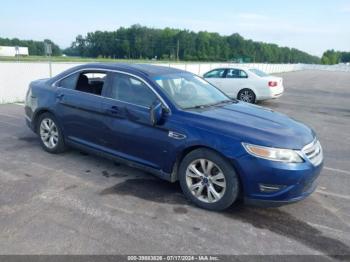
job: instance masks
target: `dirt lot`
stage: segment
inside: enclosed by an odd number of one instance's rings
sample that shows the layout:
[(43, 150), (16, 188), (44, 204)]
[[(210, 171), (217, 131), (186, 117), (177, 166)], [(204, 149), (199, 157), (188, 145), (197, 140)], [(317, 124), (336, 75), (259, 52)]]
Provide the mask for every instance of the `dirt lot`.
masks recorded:
[(304, 71), (284, 74), (286, 93), (281, 99), (260, 104), (289, 115), (308, 124), (316, 130), (324, 148), (326, 162), (318, 190), (309, 198), (302, 202), (276, 209), (260, 209), (248, 207), (236, 207), (222, 213), (209, 212), (192, 206), (184, 199), (178, 184), (170, 184), (145, 173), (96, 157), (72, 151), (56, 156), (50, 155), (42, 150), (36, 137), (24, 124), (23, 106), (17, 105), (0, 105), (0, 254), (227, 254), (319, 254), (331, 259), (335, 255), (350, 254), (350, 73)]

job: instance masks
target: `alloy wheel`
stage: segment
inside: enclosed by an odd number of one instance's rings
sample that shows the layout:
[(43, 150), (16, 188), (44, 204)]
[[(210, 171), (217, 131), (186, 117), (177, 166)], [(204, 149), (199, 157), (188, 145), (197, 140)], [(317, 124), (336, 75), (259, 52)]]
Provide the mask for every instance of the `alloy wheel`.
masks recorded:
[(186, 173), (186, 182), (187, 186), (192, 194), (199, 200), (206, 203), (214, 203), (219, 201), (223, 196), (226, 190), (226, 180), (224, 174), (220, 168), (213, 162), (209, 160), (205, 159), (197, 159), (190, 164), (187, 168)]
[(40, 136), (42, 141), (46, 147), (50, 149), (54, 149), (57, 146), (59, 139), (58, 129), (56, 125), (53, 120), (49, 118), (46, 118), (42, 120), (40, 126)]
[(254, 101), (254, 93), (252, 91), (248, 90), (244, 90), (244, 91), (240, 93), (239, 100), (249, 103), (253, 103)]

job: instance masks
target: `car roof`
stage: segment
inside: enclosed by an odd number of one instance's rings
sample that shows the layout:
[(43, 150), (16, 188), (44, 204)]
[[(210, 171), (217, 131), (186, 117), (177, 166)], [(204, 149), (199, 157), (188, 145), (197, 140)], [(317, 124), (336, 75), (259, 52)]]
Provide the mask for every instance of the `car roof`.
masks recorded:
[(159, 65), (143, 64), (132, 64), (129, 66), (136, 70), (138, 70), (150, 76), (162, 75), (179, 73), (183, 73), (187, 71), (185, 71), (167, 66), (163, 65)]
[(178, 69), (163, 65), (140, 64), (118, 63), (92, 63), (94, 64), (88, 63), (90, 64), (85, 64), (79, 67), (82, 69), (86, 68), (87, 69), (91, 68), (113, 70), (119, 70), (132, 73), (135, 73), (148, 76), (148, 77), (152, 77), (162, 75), (188, 72)]
[(163, 75), (181, 73), (185, 73), (189, 74), (189, 72), (167, 66), (163, 65), (140, 64), (118, 63), (89, 63), (81, 65), (69, 69), (57, 75), (49, 80), (49, 81), (53, 83), (77, 71), (88, 70), (111, 70), (120, 71), (136, 75), (142, 77), (149, 77), (151, 78)]
[(248, 70), (253, 68), (246, 66), (228, 66), (226, 67), (220, 67), (211, 69), (210, 71), (221, 69), (222, 70), (235, 69)]

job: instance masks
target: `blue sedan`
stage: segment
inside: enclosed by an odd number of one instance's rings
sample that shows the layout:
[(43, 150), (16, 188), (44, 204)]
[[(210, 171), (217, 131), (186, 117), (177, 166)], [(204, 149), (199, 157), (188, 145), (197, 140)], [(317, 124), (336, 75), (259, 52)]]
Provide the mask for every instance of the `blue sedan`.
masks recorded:
[(170, 182), (179, 181), (185, 196), (197, 206), (211, 210), (225, 210), (240, 198), (250, 204), (268, 206), (278, 206), (302, 200), (314, 191), (323, 165), (322, 147), (313, 130), (301, 123), (274, 111), (232, 99), (203, 79), (191, 73), (176, 69), (160, 66), (128, 64), (87, 64), (70, 69), (50, 79), (37, 80), (31, 83), (27, 93), (25, 110), (27, 124), (40, 138), (40, 143), (45, 151), (55, 154), (60, 153), (71, 147), (106, 157), (118, 162), (142, 169)]

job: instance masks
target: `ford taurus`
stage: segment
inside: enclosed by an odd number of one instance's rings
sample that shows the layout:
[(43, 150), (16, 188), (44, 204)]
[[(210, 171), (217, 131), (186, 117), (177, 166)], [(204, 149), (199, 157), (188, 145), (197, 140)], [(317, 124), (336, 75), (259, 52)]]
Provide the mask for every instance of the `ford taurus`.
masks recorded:
[(31, 83), (27, 92), (25, 109), (27, 125), (38, 135), (43, 149), (52, 154), (62, 153), (69, 147), (101, 155), (118, 162), (142, 169), (170, 182), (179, 182), (186, 197), (200, 207), (212, 210), (222, 210), (227, 208), (239, 199), (243, 199), (246, 203), (267, 206), (277, 206), (302, 200), (314, 191), (323, 165), (322, 147), (314, 131), (305, 125), (277, 112), (230, 98), (205, 80), (191, 73), (166, 67), (148, 65), (110, 64), (87, 64), (70, 69), (50, 79), (38, 80)]

